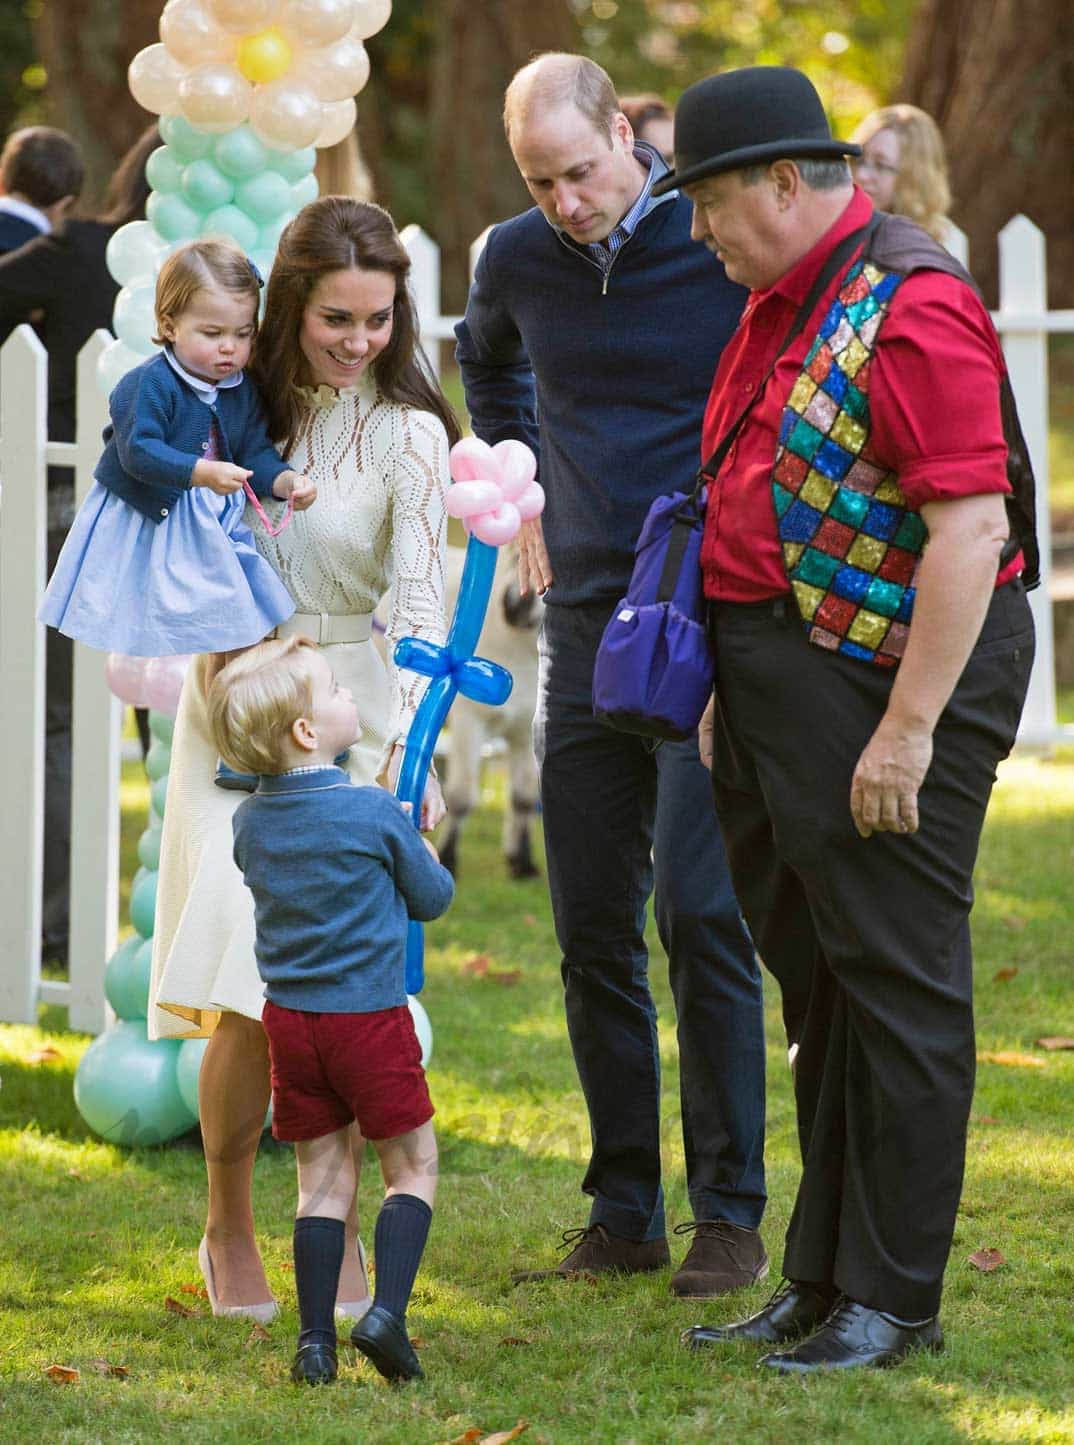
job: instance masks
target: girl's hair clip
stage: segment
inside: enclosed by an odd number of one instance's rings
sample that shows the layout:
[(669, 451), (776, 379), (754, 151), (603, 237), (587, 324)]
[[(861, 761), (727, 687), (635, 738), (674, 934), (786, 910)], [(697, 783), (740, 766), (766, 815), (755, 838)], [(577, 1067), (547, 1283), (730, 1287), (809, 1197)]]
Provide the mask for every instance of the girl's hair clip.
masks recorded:
[(256, 264), (251, 258), (246, 257), (251, 272), (258, 284), (259, 288), (263, 288), (265, 284), (264, 278), (260, 270)]

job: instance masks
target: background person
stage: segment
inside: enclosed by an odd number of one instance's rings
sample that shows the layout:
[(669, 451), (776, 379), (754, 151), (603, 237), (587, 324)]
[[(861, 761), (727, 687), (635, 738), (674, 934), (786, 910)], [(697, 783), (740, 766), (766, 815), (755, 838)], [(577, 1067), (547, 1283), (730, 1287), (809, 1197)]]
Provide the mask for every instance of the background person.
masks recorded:
[[(371, 638), (373, 609), (389, 593), (388, 653), (405, 634), (443, 640), (443, 557), (449, 444), (459, 436), (455, 416), (423, 365), (407, 280), (411, 263), (388, 214), (375, 205), (328, 196), (306, 206), (281, 235), (251, 373), (265, 400), (271, 434), (291, 464), (317, 484), (318, 502), (275, 538), (256, 528), (257, 547), (276, 568), (299, 610), (283, 629), (318, 639), (339, 681), (362, 700), (366, 734), (350, 751), (347, 772), (360, 784), (395, 771), (425, 680), (384, 665)], [(210, 1186), (205, 1238), (220, 1308), (266, 1318), (275, 1311), (255, 1239), (251, 1194), (253, 1166), (269, 1095), (268, 1053), (262, 1022), (263, 993), (255, 962), (253, 903), (231, 856), (231, 823), (236, 797), (213, 786), (214, 751), (205, 704), (206, 658), (195, 659), (184, 686), (173, 741), (156, 913), (149, 1023), (151, 1036), (211, 1036), (199, 1080), (200, 1117)], [(351, 1211), (338, 1300), (350, 1315), (365, 1309), (368, 1291), (356, 1246), (357, 1218)], [(433, 827), (444, 813), (438, 785), (430, 776), (423, 805), (422, 826)], [(355, 1139), (356, 1169), (364, 1146)]]
[(930, 115), (914, 106), (902, 103), (879, 109), (866, 116), (851, 135), (851, 142), (862, 147), (861, 155), (851, 161), (854, 178), (878, 209), (909, 217), (943, 245), (950, 226), (948, 214), (951, 202), (945, 153), (941, 133)]
[(668, 164), (672, 163), (674, 146), (673, 142), (674, 116), (671, 107), (655, 92), (619, 97), (620, 108), (630, 123), (636, 139), (644, 141), (653, 146)]
[[(966, 272), (935, 241), (902, 217), (875, 217), (869, 197), (853, 185), (845, 159), (856, 147), (832, 138), (820, 99), (806, 75), (780, 67), (753, 67), (707, 78), (686, 90), (676, 110), (676, 170), (657, 187), (684, 186), (694, 205), (694, 233), (753, 294), (720, 363), (706, 412), (702, 452), (709, 455), (742, 411), (744, 394), (756, 397), (714, 482), (720, 505), (707, 511), (701, 561), (717, 652), (712, 779), (736, 887), (762, 957), (793, 997), (805, 1000), (794, 1080), (803, 1168), (782, 1265), (788, 1283), (751, 1319), (685, 1333), (694, 1348), (741, 1338), (778, 1346), (761, 1363), (783, 1374), (894, 1364), (911, 1350), (943, 1347), (937, 1312), (960, 1192), (975, 1063), (969, 919), (973, 866), (996, 766), (1014, 741), (1033, 654), (1033, 624), (1019, 573), (1035, 552), (1032, 524), (1009, 542), (1005, 495), (1019, 524), (1032, 514), (1032, 477), (1008, 392), (999, 340)], [(805, 325), (781, 352), (799, 310)]]
[(611, 610), (627, 589), (638, 532), (656, 495), (692, 485), (697, 469), (699, 421), (714, 364), (738, 317), (743, 294), (689, 238), (690, 206), (678, 195), (655, 200), (650, 188), (667, 169), (654, 148), (636, 141), (606, 72), (582, 56), (547, 54), (517, 72), (506, 93), (505, 122), (513, 157), (537, 205), (492, 230), (478, 263), (456, 349), (476, 435), (491, 444), (515, 436), (536, 450), (547, 501), (542, 523), (525, 524), (520, 534), (520, 586), (545, 593), (535, 729), (551, 900), (560, 945), (568, 1030), (590, 1120), (593, 1153), (581, 1188), (593, 1198), (588, 1223), (563, 1237), (575, 1246), (554, 1270), (527, 1271), (517, 1278), (586, 1272), (659, 1270), (669, 1263), (660, 1155), (660, 1066), (644, 932), (646, 904), (655, 879), (655, 912), (675, 998), (687, 1184), (693, 1219), (680, 1226), (693, 1242), (670, 1287), (680, 1296), (707, 1297), (747, 1285), (768, 1272), (759, 1226), (763, 1211), (764, 1049), (759, 970), (728, 879), (726, 860), (695, 742), (662, 744), (611, 730), (592, 716), (594, 656)]

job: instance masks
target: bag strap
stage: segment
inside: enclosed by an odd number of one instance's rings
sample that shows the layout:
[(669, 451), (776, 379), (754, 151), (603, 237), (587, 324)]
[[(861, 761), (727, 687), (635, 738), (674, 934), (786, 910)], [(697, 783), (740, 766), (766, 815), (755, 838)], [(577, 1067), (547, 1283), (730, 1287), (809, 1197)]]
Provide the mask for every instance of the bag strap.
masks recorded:
[(868, 244), (880, 221), (880, 214), (875, 212), (868, 223), (846, 236), (831, 253), (799, 310), (763, 378), (752, 394), (751, 399), (725, 433), (713, 453), (701, 468), (690, 501), (695, 502), (704, 486), (715, 481), (720, 468), (741, 427), (761, 396), (780, 359), (804, 328), (819, 300), (835, 274), (861, 243)]

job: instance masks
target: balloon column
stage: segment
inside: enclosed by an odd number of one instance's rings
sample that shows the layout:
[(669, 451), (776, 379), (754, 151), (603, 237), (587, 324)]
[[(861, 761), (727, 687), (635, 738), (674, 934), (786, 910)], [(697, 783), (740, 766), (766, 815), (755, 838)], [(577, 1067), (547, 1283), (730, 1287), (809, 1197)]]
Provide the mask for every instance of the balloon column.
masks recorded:
[(112, 691), (131, 706), (148, 706), (152, 742), (145, 762), (150, 781), (149, 823), (138, 842), (139, 867), (131, 885), (130, 918), (136, 932), (121, 945), (105, 967), (105, 996), (120, 1022), (98, 1037), (87, 1049), (76, 1072), (74, 1088), (76, 1107), (91, 1130), (110, 1142), (127, 1145), (158, 1145), (191, 1128), (197, 1122), (197, 1074), (205, 1040), (149, 1042), (146, 1027), (158, 868), (173, 723), (183, 677), (189, 659), (182, 657), (147, 659), (110, 654), (106, 673)]
[(116, 337), (99, 359), (98, 378), (105, 391), (154, 351), (153, 296), (156, 276), (165, 257), (178, 245), (202, 235), (228, 236), (238, 243), (267, 277), (283, 226), (319, 192), (313, 171), (316, 147), (332, 146), (349, 134), (357, 118), (354, 96), (368, 81), (369, 62), (363, 41), (383, 28), (391, 13), (391, 0), (168, 0), (160, 20), (160, 42), (137, 53), (127, 73), (131, 92), (140, 105), (159, 116), (163, 145), (150, 156), (145, 173), (150, 185), (146, 220), (127, 223), (112, 236), (105, 259), (120, 289), (112, 320)]
[[(414, 637), (402, 638), (394, 652), (396, 664), (431, 678), (411, 723), (395, 794), (410, 805), (414, 825), (420, 825), (421, 802), (436, 740), (457, 693), (494, 707), (505, 703), (514, 684), (509, 670), (474, 655), (487, 610), (496, 563), (496, 548), (515, 538), (521, 523), (539, 517), (544, 505), (544, 492), (535, 480), (537, 462), (530, 448), (515, 440), (505, 440), (492, 447), (476, 438), (465, 438), (453, 447), (450, 455), (453, 484), (446, 495), (447, 514), (460, 519), (470, 535), (457, 602), (445, 645)], [(422, 925), (411, 919), (408, 932), (405, 987), (409, 996), (419, 993), (424, 981)]]

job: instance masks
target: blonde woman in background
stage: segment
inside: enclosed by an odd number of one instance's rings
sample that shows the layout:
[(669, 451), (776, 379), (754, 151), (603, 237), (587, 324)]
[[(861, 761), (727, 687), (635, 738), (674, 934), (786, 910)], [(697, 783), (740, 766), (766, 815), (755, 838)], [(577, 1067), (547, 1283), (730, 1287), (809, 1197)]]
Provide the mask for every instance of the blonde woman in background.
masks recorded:
[(873, 111), (860, 124), (849, 139), (863, 148), (862, 156), (851, 163), (856, 181), (880, 210), (909, 217), (943, 245), (950, 229), (948, 213), (951, 200), (943, 141), (938, 127), (927, 113), (909, 104), (896, 104)]

